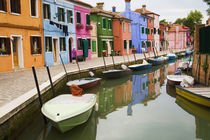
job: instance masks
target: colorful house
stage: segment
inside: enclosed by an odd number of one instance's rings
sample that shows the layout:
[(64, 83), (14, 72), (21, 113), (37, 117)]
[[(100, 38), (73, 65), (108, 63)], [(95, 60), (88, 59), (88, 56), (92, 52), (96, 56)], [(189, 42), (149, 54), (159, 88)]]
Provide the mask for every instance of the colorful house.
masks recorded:
[(61, 64), (62, 62), (60, 59), (60, 54), (65, 64), (73, 61), (71, 55), (72, 57), (71, 51), (76, 45), (75, 23), (74, 20), (74, 3), (68, 1), (58, 0), (56, 2), (53, 0), (43, 0), (43, 25), (44, 37), (45, 63), (46, 65), (51, 66), (55, 64)]
[(111, 54), (111, 52), (114, 48), (114, 44), (113, 39), (114, 39), (113, 34), (113, 28), (112, 19), (114, 15), (113, 16), (112, 12), (103, 10), (103, 7), (104, 3), (97, 3), (97, 7), (92, 8), (91, 11), (91, 21), (95, 21), (97, 24), (97, 46), (98, 56), (101, 57), (103, 53), (105, 55)]
[(168, 31), (167, 35), (168, 43), (169, 47), (168, 45), (168, 49), (184, 49), (186, 47), (187, 41), (187, 30), (183, 29), (182, 25), (174, 24), (170, 24), (168, 28), (169, 28)]
[(147, 43), (147, 47), (149, 52), (154, 50), (151, 48), (154, 47), (154, 18), (149, 16), (147, 16), (147, 23), (148, 27), (147, 27), (149, 30), (148, 38)]
[(141, 31), (142, 31), (141, 27), (142, 27), (141, 23), (142, 19), (141, 21), (141, 15), (139, 13), (131, 11), (131, 7), (130, 4), (131, 0), (125, 0), (125, 3), (126, 7), (125, 12), (120, 13), (120, 15), (124, 16), (131, 20), (131, 30), (132, 46), (136, 48), (137, 48), (137, 53), (140, 53), (141, 51)]
[(92, 21), (91, 19), (91, 24), (92, 28), (91, 33), (91, 53), (92, 51), (91, 57), (94, 58), (98, 57), (98, 49), (97, 45), (98, 47), (97, 33), (97, 22), (96, 21)]
[(14, 70), (22, 68), (30, 68), (33, 66), (40, 67), (44, 65), (44, 61), (43, 40), (42, 36), (43, 32), (42, 27), (42, 14), (41, 16), (42, 2), (39, 0), (9, 0), (11, 1), (5, 0), (1, 0), (0, 13), (0, 72), (5, 72)]
[(90, 60), (91, 58), (91, 31), (93, 27), (91, 26), (90, 21), (90, 8), (92, 8), (92, 6), (86, 3), (82, 2), (78, 0), (74, 0), (75, 4), (74, 6), (75, 24), (76, 31), (77, 55), (83, 58), (83, 60)]
[(114, 6), (113, 9), (113, 15), (114, 13), (113, 22), (113, 28), (114, 44), (114, 51), (118, 53), (120, 55), (124, 55), (131, 54), (132, 52), (132, 48), (131, 31), (131, 20), (125, 17), (120, 15), (120, 14), (115, 11), (116, 10)]
[(165, 31), (165, 25), (164, 24), (160, 24), (159, 27), (160, 43), (160, 49), (162, 50), (166, 50), (167, 49), (166, 44), (166, 38), (165, 34), (166, 36)]

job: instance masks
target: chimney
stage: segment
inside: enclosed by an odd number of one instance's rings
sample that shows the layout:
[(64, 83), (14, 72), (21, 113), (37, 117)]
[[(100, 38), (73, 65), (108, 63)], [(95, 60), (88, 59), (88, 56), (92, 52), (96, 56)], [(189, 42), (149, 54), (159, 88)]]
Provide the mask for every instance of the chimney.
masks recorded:
[(142, 14), (146, 14), (146, 5), (142, 5)]
[(114, 5), (112, 8), (112, 12), (116, 12), (116, 7)]
[(96, 7), (102, 10), (103, 10), (103, 8), (104, 2), (100, 2), (96, 4), (98, 5)]
[(126, 7), (125, 11), (128, 12), (130, 12), (130, 4), (131, 0), (125, 0)]

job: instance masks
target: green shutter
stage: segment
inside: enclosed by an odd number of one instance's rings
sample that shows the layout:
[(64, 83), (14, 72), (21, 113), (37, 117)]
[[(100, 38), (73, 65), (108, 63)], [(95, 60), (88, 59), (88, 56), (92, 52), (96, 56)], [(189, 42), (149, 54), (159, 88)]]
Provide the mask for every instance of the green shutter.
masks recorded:
[(124, 42), (124, 49), (127, 49), (127, 43), (125, 39)]
[(144, 27), (142, 27), (142, 34), (144, 34)]
[(106, 29), (106, 20), (107, 19), (103, 18), (103, 28)]
[(92, 42), (92, 52), (96, 52), (96, 41), (94, 39)]
[(129, 40), (129, 47), (131, 50), (132, 46), (132, 40)]

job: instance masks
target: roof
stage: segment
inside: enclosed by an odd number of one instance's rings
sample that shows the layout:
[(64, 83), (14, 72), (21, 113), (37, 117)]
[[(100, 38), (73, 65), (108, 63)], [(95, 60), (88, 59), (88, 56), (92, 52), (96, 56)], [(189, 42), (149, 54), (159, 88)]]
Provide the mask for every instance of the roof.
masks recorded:
[[(143, 14), (143, 9), (141, 8), (137, 9), (134, 11), (137, 12), (141, 14)], [(157, 14), (148, 10), (146, 10), (146, 14), (154, 14), (159, 16), (161, 16)]]
[(115, 16), (112, 18), (119, 19), (127, 20), (132, 21), (130, 19), (124, 16), (120, 15), (120, 13), (116, 12), (110, 12)]
[(67, 0), (75, 3), (85, 6), (86, 6), (90, 8), (94, 7), (93, 6), (89, 4), (79, 0)]
[(182, 25), (176, 24), (172, 24), (174, 25), (169, 25), (169, 32), (175, 32), (176, 30), (177, 25), (179, 27), (179, 31), (186, 32), (186, 28), (185, 30)]
[(96, 7), (92, 7), (94, 8), (91, 8), (91, 14), (95, 13), (96, 14), (101, 13), (106, 14), (110, 16), (114, 16), (113, 12), (103, 10)]

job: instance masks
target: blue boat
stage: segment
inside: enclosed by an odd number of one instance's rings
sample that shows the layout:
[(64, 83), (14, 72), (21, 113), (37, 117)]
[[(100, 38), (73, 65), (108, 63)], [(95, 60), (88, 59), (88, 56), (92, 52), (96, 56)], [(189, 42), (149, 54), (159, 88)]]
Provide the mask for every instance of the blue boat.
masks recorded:
[(152, 64), (149, 63), (145, 60), (144, 59), (142, 64), (137, 64), (128, 66), (129, 68), (130, 69), (135, 71), (136, 70), (142, 70), (147, 69), (152, 67)]
[(178, 57), (174, 54), (170, 53), (171, 54), (167, 54), (167, 57), (170, 59), (168, 60), (173, 60), (177, 58)]
[(149, 58), (148, 61), (150, 63), (152, 63), (152, 65), (159, 65), (165, 63), (165, 59), (163, 58)]

